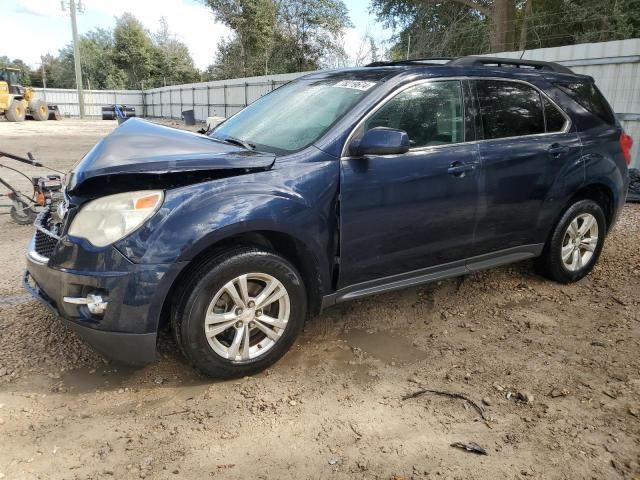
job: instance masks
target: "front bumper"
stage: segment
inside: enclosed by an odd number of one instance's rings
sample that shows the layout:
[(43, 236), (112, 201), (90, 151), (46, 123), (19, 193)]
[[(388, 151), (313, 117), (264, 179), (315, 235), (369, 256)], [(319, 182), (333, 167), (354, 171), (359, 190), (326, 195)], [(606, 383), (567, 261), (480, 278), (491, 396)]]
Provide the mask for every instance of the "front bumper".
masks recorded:
[[(60, 245), (49, 259), (36, 254), (32, 239), (27, 257), (27, 267), (23, 281), (24, 288), (56, 314), (67, 320), (71, 328), (90, 345), (106, 357), (120, 363), (137, 366), (147, 364), (155, 360), (157, 330), (164, 301), (173, 281), (184, 264), (162, 265), (131, 264), (116, 248), (103, 249), (100, 253), (87, 251), (75, 244)], [(103, 314), (95, 315), (86, 306), (65, 302), (65, 297), (82, 298), (95, 292), (99, 293), (108, 303)], [(74, 264), (82, 267), (82, 270), (73, 268)], [(68, 258), (74, 258), (76, 262), (70, 263)]]
[(28, 270), (24, 276), (23, 282), (24, 288), (56, 315), (66, 320), (69, 327), (73, 330), (87, 343), (104, 356), (118, 363), (133, 366), (142, 366), (154, 362), (156, 349), (156, 333), (136, 334), (106, 331), (95, 329), (61, 316), (55, 304), (37, 283), (31, 284), (32, 278)]

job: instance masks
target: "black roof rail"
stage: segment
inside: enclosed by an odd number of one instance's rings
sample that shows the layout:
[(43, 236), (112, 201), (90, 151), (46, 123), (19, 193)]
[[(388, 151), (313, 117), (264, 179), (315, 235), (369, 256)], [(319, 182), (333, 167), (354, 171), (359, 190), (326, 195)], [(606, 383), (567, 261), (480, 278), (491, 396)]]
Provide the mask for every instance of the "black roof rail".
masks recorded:
[(531, 60), (526, 60), (510, 58), (471, 56), (464, 56), (448, 62), (447, 66), (473, 66), (477, 67), (486, 66), (495, 66), (499, 67), (506, 66), (517, 68), (531, 69), (573, 74), (574, 72), (567, 67), (554, 62), (550, 62)]
[(456, 57), (428, 57), (426, 58), (416, 58), (403, 60), (393, 61), (378, 61), (365, 65), (365, 67), (378, 67), (383, 66), (406, 65), (441, 65), (449, 63)]

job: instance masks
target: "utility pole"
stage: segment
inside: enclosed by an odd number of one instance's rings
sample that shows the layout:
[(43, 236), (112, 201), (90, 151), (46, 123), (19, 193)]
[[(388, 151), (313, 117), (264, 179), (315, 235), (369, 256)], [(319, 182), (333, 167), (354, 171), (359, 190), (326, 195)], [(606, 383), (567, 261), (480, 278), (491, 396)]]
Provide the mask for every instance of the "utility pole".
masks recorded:
[(43, 86), (43, 99), (46, 103), (46, 82), (45, 61), (45, 57), (43, 54), (41, 57), (41, 67)]
[[(79, 108), (80, 118), (83, 119), (85, 115), (83, 86), (82, 77), (80, 56), (76, 18), (76, 11), (83, 12), (84, 8), (80, 0), (69, 0), (67, 1), (70, 13), (71, 21), (74, 56), (74, 60), (76, 83), (78, 95)], [(64, 0), (62, 0), (61, 5), (64, 12), (66, 5)], [(76, 7), (76, 1), (79, 3)]]

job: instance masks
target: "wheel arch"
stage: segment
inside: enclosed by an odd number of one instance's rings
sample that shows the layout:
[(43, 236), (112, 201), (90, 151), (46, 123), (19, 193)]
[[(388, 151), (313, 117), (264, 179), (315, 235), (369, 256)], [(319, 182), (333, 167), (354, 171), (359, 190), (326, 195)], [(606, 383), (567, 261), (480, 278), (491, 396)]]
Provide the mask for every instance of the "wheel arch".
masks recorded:
[(562, 213), (574, 203), (580, 200), (592, 200), (598, 204), (602, 209), (605, 215), (607, 232), (608, 232), (615, 219), (615, 212), (616, 198), (614, 189), (610, 186), (603, 182), (593, 182), (583, 186), (568, 200)]
[(272, 230), (252, 230), (231, 234), (205, 246), (191, 256), (189, 262), (182, 270), (173, 281), (164, 301), (160, 317), (160, 327), (167, 324), (180, 286), (189, 275), (207, 259), (239, 246), (254, 246), (278, 254), (293, 264), (302, 276), (305, 283), (309, 315), (314, 316), (320, 312), (323, 293), (328, 286), (323, 278), (321, 260), (310, 250), (305, 242), (288, 233)]
[(599, 180), (583, 184), (573, 192), (561, 198), (556, 200), (556, 205), (552, 212), (542, 224), (540, 240), (546, 246), (550, 239), (556, 226), (564, 214), (571, 205), (580, 200), (589, 199), (594, 201), (600, 205), (605, 215), (606, 225), (606, 232), (608, 233), (613, 225), (617, 217), (617, 200), (614, 186), (605, 180), (601, 181)]

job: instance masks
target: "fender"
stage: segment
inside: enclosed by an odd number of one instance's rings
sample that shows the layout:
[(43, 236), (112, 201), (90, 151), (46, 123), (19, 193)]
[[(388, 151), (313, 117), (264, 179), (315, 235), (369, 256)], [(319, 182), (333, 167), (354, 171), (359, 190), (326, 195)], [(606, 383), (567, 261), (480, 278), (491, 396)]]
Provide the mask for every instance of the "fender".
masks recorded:
[(191, 185), (167, 191), (164, 204), (155, 216), (138, 231), (115, 245), (133, 263), (154, 264), (187, 263), (199, 254), (219, 242), (239, 234), (264, 231), (275, 232), (286, 235), (304, 246), (325, 285), (330, 285), (330, 270), (335, 250), (337, 221), (334, 214), (339, 182), (339, 164), (336, 160), (296, 163), (292, 162), (287, 165), (285, 178), (277, 169)]
[(612, 126), (602, 124), (580, 133), (583, 145), (585, 168), (585, 186), (597, 184), (602, 185), (609, 189), (612, 195), (612, 208), (609, 229), (613, 227), (625, 202), (629, 183), (628, 167), (624, 159), (620, 144), (620, 137), (622, 130), (619, 125)]
[(587, 177), (584, 186), (588, 187), (596, 185), (603, 186), (612, 194), (612, 210), (610, 213), (609, 223), (607, 231), (611, 231), (614, 226), (625, 203), (627, 191), (629, 186), (629, 180), (628, 169), (623, 161), (624, 170), (616, 166), (616, 161), (610, 158), (604, 157), (596, 158), (592, 155), (585, 160)]
[[(628, 170), (625, 163), (604, 155), (591, 154), (585, 157), (585, 186), (597, 184), (603, 185), (609, 189), (613, 196), (613, 203), (614, 207), (619, 208), (624, 204), (629, 182)], [(624, 169), (620, 164), (624, 164)]]
[(625, 200), (625, 193), (628, 187), (628, 177), (623, 174), (623, 170), (616, 166), (616, 161), (610, 157), (598, 154), (582, 155), (580, 162), (584, 171), (584, 178), (579, 182), (580, 175), (576, 172), (566, 171), (559, 175), (542, 207), (538, 229), (541, 241), (545, 241), (549, 231), (567, 206), (571, 199), (576, 193), (595, 186), (603, 187), (612, 195), (612, 205), (613, 209), (608, 227), (609, 231), (614, 225)]

